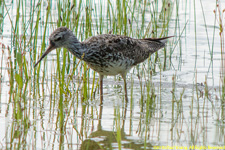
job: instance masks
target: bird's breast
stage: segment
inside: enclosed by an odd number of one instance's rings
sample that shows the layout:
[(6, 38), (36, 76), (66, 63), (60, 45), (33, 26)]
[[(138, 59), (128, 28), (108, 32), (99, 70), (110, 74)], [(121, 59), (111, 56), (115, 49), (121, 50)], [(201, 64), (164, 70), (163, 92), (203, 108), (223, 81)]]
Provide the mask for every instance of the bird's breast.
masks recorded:
[(96, 63), (91, 62), (87, 62), (90, 67), (91, 68), (97, 72), (103, 75), (107, 75), (112, 76), (119, 74), (123, 74), (127, 72), (132, 68), (132, 64), (133, 64), (132, 60), (126, 59), (116, 59), (116, 60), (112, 58), (113, 59), (108, 59), (106, 60), (102, 59), (101, 62), (94, 62)]

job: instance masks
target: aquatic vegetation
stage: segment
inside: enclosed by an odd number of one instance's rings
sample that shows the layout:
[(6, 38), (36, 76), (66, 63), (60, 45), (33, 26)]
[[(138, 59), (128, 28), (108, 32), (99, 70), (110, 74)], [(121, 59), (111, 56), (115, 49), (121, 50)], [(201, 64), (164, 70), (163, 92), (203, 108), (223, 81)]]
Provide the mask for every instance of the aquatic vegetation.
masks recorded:
[[(71, 0), (46, 1), (2, 0), (0, 4), (0, 104), (0, 125), (3, 129), (0, 139), (0, 149), (79, 149), (91, 147), (106, 149), (147, 149), (157, 146), (208, 146), (214, 147), (224, 145), (224, 127), (225, 75), (224, 38), (224, 1), (216, 1), (208, 5), (209, 1), (197, 1), (145, 0), (141, 1), (133, 0)], [(98, 74), (89, 68), (87, 64), (73, 56), (64, 49), (58, 49), (43, 60), (42, 64), (35, 68), (34, 64), (49, 44), (48, 37), (53, 30), (61, 26), (65, 26), (71, 29), (81, 42), (94, 35), (107, 33), (125, 35), (136, 38), (176, 36), (170, 40), (165, 48), (149, 58), (148, 60), (132, 69), (127, 77), (129, 103), (125, 103), (123, 89), (121, 76), (106, 77), (104, 88), (104, 104), (99, 107), (99, 87)]]

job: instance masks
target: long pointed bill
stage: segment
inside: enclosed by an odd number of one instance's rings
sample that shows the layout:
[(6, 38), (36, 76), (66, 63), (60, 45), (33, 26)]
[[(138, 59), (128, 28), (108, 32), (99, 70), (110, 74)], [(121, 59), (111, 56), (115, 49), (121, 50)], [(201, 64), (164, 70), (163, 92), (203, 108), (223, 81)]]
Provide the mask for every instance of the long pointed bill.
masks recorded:
[(47, 56), (47, 54), (51, 52), (51, 51), (55, 49), (55, 47), (51, 45), (49, 45), (49, 47), (47, 49), (38, 61), (35, 63), (34, 67), (36, 67), (41, 60), (46, 56)]

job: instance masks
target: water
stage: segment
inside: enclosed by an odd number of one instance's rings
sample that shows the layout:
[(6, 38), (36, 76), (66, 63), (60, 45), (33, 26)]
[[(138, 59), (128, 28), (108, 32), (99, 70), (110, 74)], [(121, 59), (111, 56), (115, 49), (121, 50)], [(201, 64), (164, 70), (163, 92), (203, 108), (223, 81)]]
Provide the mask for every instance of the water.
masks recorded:
[[(57, 149), (61, 148), (68, 149), (149, 149), (175, 149), (197, 148), (215, 148), (224, 147), (224, 110), (222, 84), (221, 79), (223, 68), (221, 58), (225, 57), (221, 52), (218, 19), (218, 11), (215, 24), (215, 15), (216, 3), (209, 0), (204, 0), (202, 8), (200, 1), (195, 1), (195, 9), (193, 1), (179, 1), (179, 16), (176, 15), (176, 2), (173, 6), (173, 11), (169, 25), (168, 34), (177, 36), (168, 42), (167, 49), (166, 67), (163, 71), (164, 56), (163, 49), (158, 52), (159, 59), (156, 65), (156, 72), (152, 73), (150, 68), (154, 69), (154, 56), (129, 72), (127, 76), (129, 103), (125, 105), (123, 86), (123, 82), (120, 76), (104, 78), (104, 105), (99, 107), (99, 89), (97, 85), (98, 77), (92, 70), (88, 70), (88, 98), (86, 102), (83, 93), (84, 88), (83, 83), (84, 72), (83, 61), (76, 68), (72, 67), (73, 56), (69, 56), (70, 64), (66, 60), (67, 68), (63, 90), (63, 111), (60, 108), (60, 84), (61, 80), (58, 75), (62, 68), (58, 69), (56, 52), (52, 52), (47, 58), (46, 64), (41, 63), (39, 74), (33, 67), (35, 46), (34, 42), (35, 36), (33, 31), (31, 36), (28, 29), (26, 33), (26, 42), (23, 46), (22, 29), (18, 33), (21, 44), (13, 44), (12, 22), (16, 22), (16, 13), (19, 1), (7, 1), (1, 5), (1, 12), (4, 18), (1, 24), (3, 32), (1, 36), (0, 71), (0, 125), (2, 129), (0, 133), (0, 145), (1, 149), (13, 148), (18, 149)], [(110, 29), (117, 30), (105, 20), (101, 29), (95, 24), (101, 24), (95, 20), (107, 15), (107, 2), (93, 1), (97, 9), (92, 9), (96, 14), (92, 16), (92, 24), (96, 25), (91, 28), (90, 34), (95, 35), (99, 32), (107, 33)], [(39, 33), (37, 37), (37, 57), (40, 55), (45, 18), (47, 3), (42, 1), (41, 9)], [(56, 26), (57, 16), (57, 2), (52, 1), (52, 13), (46, 34), (46, 39)], [(28, 3), (20, 10), (27, 22), (27, 27), (30, 27), (30, 6), (34, 6), (38, 9), (37, 3)], [(26, 81), (26, 69), (20, 70), (14, 49), (24, 52), (23, 68), (26, 60), (28, 77)], [(78, 24), (78, 39), (84, 39), (87, 27), (84, 17)], [(128, 34), (136, 38), (143, 36), (140, 23), (136, 25), (134, 21), (132, 28)], [(145, 25), (146, 29), (153, 13), (154, 3), (146, 8)], [(23, 88), (19, 89), (15, 74), (23, 73)], [(137, 3), (139, 9), (133, 11), (140, 17), (134, 17), (137, 21), (142, 19), (140, 9), (144, 9), (142, 2)], [(81, 18), (85, 16), (85, 9), (88, 5), (88, 1), (81, 4)], [(60, 121), (62, 111), (63, 115), (63, 131), (60, 130)], [(63, 65), (63, 53), (61, 49), (59, 64)], [(104, 5), (103, 14), (101, 17), (100, 4)], [(157, 8), (160, 13), (162, 5), (160, 1)], [(76, 14), (79, 10), (77, 4), (73, 13)], [(220, 2), (221, 10), (225, 6), (225, 2)], [(18, 27), (22, 27), (22, 15)], [(112, 3), (111, 7), (116, 9), (116, 3)], [(13, 71), (13, 76), (14, 83), (10, 77)], [(44, 49), (49, 44), (47, 40)], [(71, 28), (75, 28), (71, 22)], [(133, 16), (129, 13), (129, 17)], [(206, 19), (204, 23), (204, 15)]]

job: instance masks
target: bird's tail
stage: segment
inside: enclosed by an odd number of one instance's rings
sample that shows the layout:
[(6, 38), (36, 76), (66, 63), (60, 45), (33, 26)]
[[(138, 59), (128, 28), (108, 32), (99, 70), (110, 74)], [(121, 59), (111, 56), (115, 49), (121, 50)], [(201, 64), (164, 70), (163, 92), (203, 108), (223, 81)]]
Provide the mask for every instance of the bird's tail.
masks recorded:
[(166, 43), (168, 38), (175, 37), (173, 36), (167, 36), (169, 37), (157, 38), (145, 38), (142, 40), (146, 40), (153, 41), (160, 42), (164, 44)]

